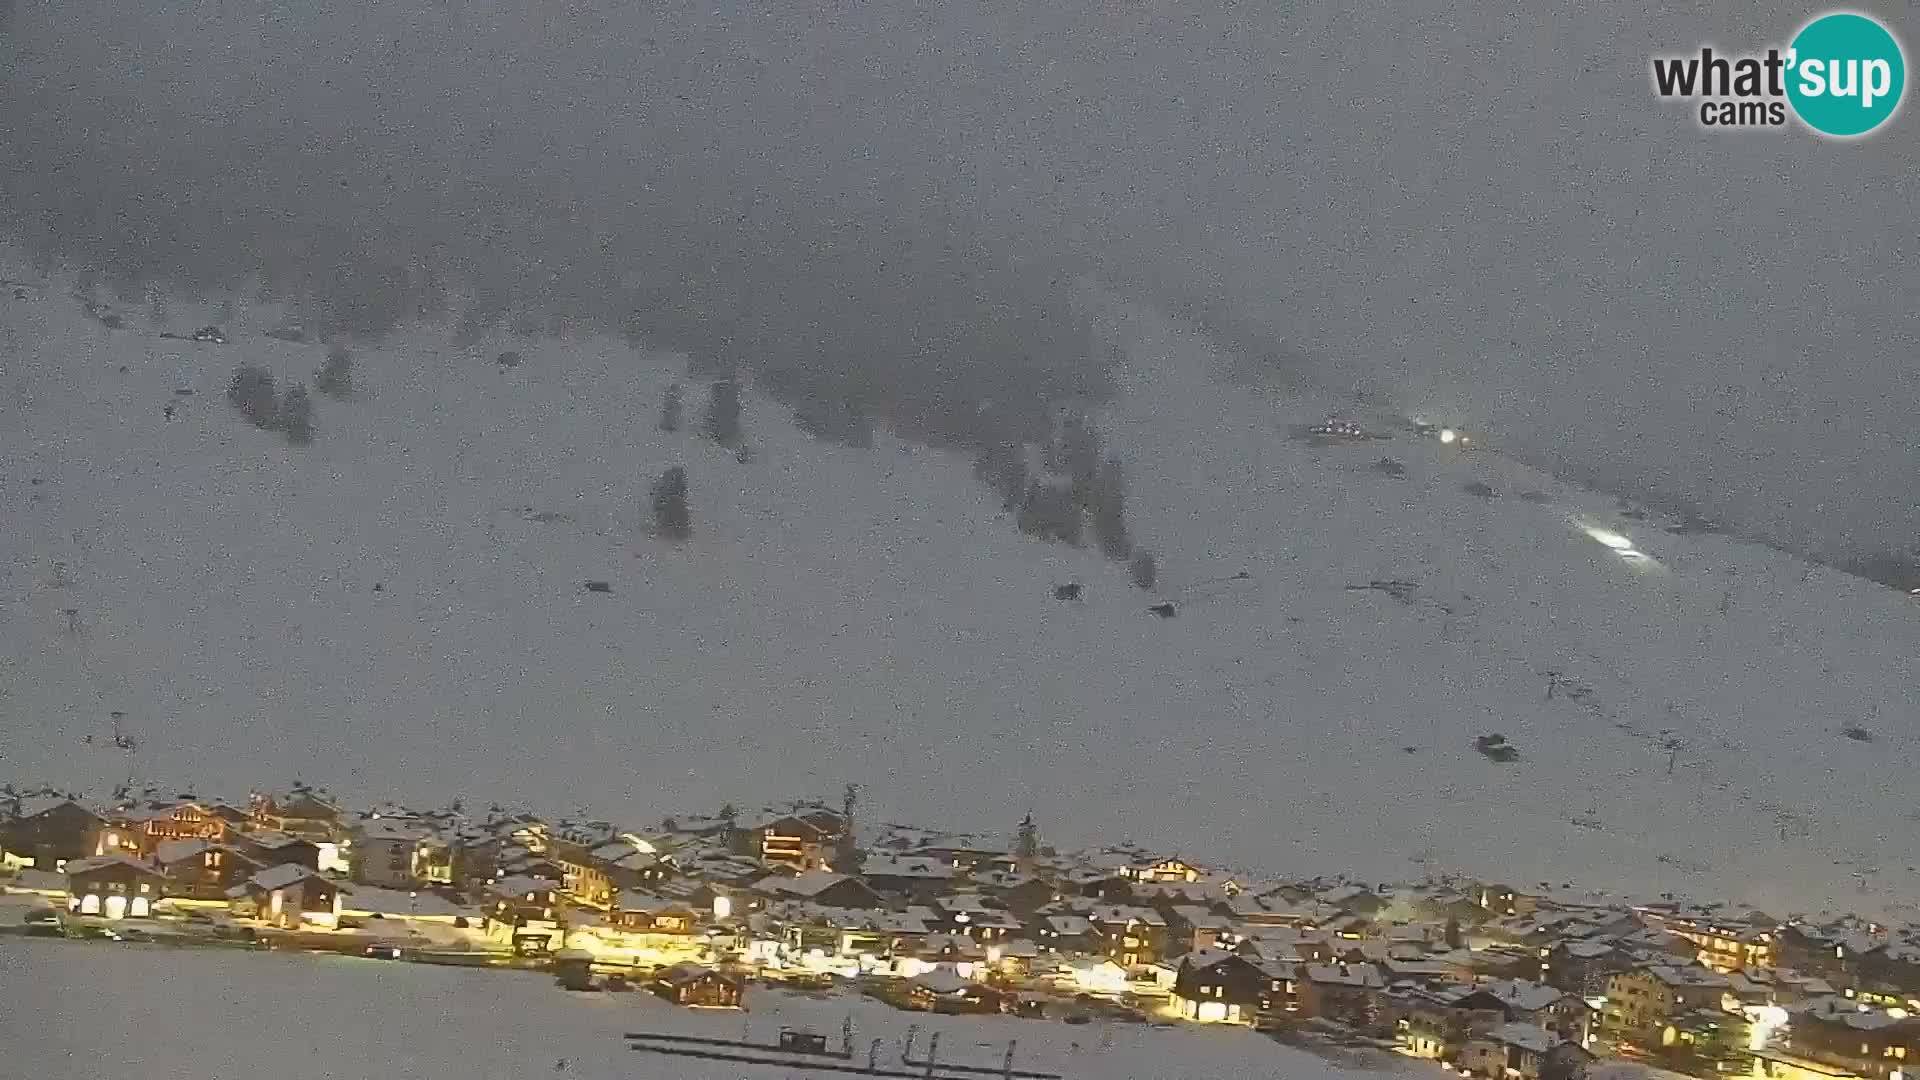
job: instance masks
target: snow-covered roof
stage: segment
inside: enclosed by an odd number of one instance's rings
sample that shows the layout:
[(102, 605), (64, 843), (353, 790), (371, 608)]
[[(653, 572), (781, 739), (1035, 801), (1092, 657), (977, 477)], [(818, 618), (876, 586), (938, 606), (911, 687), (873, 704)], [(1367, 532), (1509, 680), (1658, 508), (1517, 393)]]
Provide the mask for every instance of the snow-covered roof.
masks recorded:
[(68, 862), (64, 871), (69, 877), (113, 866), (131, 867), (144, 873), (159, 876), (162, 872), (155, 866), (120, 854), (106, 854)]
[(551, 879), (524, 875), (510, 875), (491, 882), (487, 887), (490, 891), (503, 896), (524, 896), (528, 894), (560, 889), (560, 883)]
[(1371, 964), (1332, 964), (1328, 965), (1306, 965), (1301, 973), (1305, 978), (1317, 984), (1377, 988), (1385, 986), (1385, 982), (1379, 970)]
[(956, 870), (949, 861), (925, 857), (903, 856), (878, 856), (868, 858), (860, 867), (861, 875), (936, 880), (952, 879), (956, 874)]
[(664, 911), (691, 911), (691, 906), (685, 902), (664, 897), (648, 891), (633, 889), (621, 889), (611, 905), (614, 911), (656, 913)]
[(248, 884), (263, 890), (280, 889), (309, 878), (326, 879), (308, 867), (295, 863), (286, 863), (275, 866), (252, 875), (248, 880)]
[(1083, 936), (1091, 932), (1091, 924), (1086, 918), (1076, 915), (1056, 915), (1045, 918), (1045, 926), (1054, 933), (1064, 937)]
[(1549, 1007), (1567, 996), (1565, 992), (1554, 987), (1525, 980), (1514, 979), (1493, 981), (1477, 988), (1501, 1001), (1507, 1007), (1524, 1012), (1533, 1012)]
[(1729, 987), (1730, 983), (1726, 977), (1703, 967), (1668, 965), (1649, 965), (1647, 971), (1655, 978), (1671, 986), (1718, 987)]
[(1229, 961), (1248, 962), (1245, 958), (1229, 950), (1208, 948), (1194, 951), (1185, 955), (1181, 962), (1183, 966), (1191, 970), (1204, 970)]
[(1166, 919), (1157, 911), (1148, 907), (1125, 905), (1103, 905), (1095, 905), (1088, 913), (1089, 921), (1097, 924), (1116, 925), (1135, 922), (1149, 926), (1166, 926)]
[(800, 897), (811, 897), (846, 881), (854, 880), (850, 876), (829, 870), (811, 870), (795, 876), (771, 875), (755, 883), (755, 891)]
[(246, 843), (271, 851), (299, 844), (312, 844), (308, 840), (276, 831), (267, 830), (245, 834)]
[(162, 865), (169, 865), (201, 855), (216, 845), (202, 838), (164, 841), (155, 846), (155, 860)]
[(363, 839), (389, 841), (417, 841), (427, 835), (428, 830), (416, 822), (384, 817), (366, 819), (356, 825), (354, 831)]
[(1522, 1022), (1511, 1022), (1498, 1027), (1489, 1032), (1487, 1038), (1495, 1042), (1538, 1053), (1546, 1053), (1551, 1047), (1553, 1040), (1551, 1035), (1539, 1027)]
[(1196, 905), (1175, 905), (1172, 911), (1188, 924), (1197, 929), (1209, 929), (1220, 930), (1229, 928), (1235, 924), (1233, 919), (1217, 914), (1207, 908)]
[(98, 812), (77, 801), (63, 796), (50, 795), (25, 797), (20, 802), (19, 817), (23, 819), (35, 817), (70, 803), (98, 817)]

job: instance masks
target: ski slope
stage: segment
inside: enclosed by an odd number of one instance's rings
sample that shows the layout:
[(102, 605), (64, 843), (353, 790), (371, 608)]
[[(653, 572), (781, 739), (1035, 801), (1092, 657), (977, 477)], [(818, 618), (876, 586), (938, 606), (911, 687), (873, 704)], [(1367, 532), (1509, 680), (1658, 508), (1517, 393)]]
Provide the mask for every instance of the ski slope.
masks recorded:
[[(461, 349), (427, 326), (358, 352), (354, 400), (315, 398), (318, 441), (302, 448), (244, 424), (222, 393), (241, 359), (310, 380), (323, 350), (264, 337), (282, 313), (236, 299), (223, 346), (159, 339), (146, 304), (122, 307), (122, 329), (104, 327), (56, 281), (19, 302), (0, 292), (0, 754), (0, 776), (105, 790), (130, 776), (228, 793), (300, 778), (361, 798), (518, 803), (634, 821), (788, 796), (830, 796), (855, 781), (875, 817), (1004, 833), (1030, 809), (1053, 844), (1132, 840), (1265, 874), (1348, 873), (1379, 880), (1432, 871), (1743, 900), (1770, 907), (1885, 909), (1919, 884), (1911, 720), (1920, 607), (1885, 589), (1751, 545), (1621, 519), (1613, 504), (1485, 453), (1462, 454), (1410, 439), (1316, 448), (1288, 435), (1335, 405), (1226, 381), (1229, 358), (1152, 312), (1110, 304), (1098, 323), (1123, 358), (1123, 391), (1101, 421), (1131, 475), (1130, 515), (1179, 617), (1155, 619), (1119, 564), (1020, 536), (961, 458), (880, 438), (872, 451), (821, 445), (792, 428), (782, 407), (749, 393), (744, 423), (757, 457), (746, 464), (694, 433), (704, 397), (678, 357), (640, 356), (618, 340), (496, 340)], [(688, 467), (695, 533), (679, 547), (648, 535), (647, 487), (672, 464)], [(217, 320), (217, 303), (167, 297), (162, 322), (177, 334)], [(689, 382), (687, 431), (657, 431), (660, 398), (672, 380)], [(1497, 731), (1522, 752), (1510, 765), (1476, 754), (1472, 739)], [(1619, 532), (1650, 557), (1630, 564), (1594, 536)], [(1053, 601), (1052, 584), (1083, 582), (1082, 602)], [(1395, 595), (1348, 585), (1408, 581)]]

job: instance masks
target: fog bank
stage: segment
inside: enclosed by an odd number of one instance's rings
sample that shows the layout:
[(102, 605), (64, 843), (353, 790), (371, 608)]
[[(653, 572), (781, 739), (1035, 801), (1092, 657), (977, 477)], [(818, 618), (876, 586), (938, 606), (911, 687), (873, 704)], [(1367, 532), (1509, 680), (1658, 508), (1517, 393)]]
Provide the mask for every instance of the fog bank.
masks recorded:
[[(1516, 452), (1592, 483), (1684, 501), (1787, 546), (1829, 555), (1910, 547), (1920, 530), (1910, 482), (1920, 462), (1909, 419), (1920, 399), (1914, 110), (1861, 144), (1826, 143), (1802, 131), (1708, 132), (1648, 90), (1649, 53), (1783, 43), (1813, 10), (1718, 0), (1670, 14), (1644, 2), (1534, 16), (1511, 4), (1459, 0), (1410, 12), (1391, 5), (741, 3), (632, 5), (212, 0), (151, 7), (23, 0), (5, 18), (0, 173), (14, 230), (60, 260), (94, 266), (130, 293), (152, 278), (191, 288), (261, 279), (321, 325), (368, 334), (423, 312), (538, 329), (612, 325), (719, 365), (752, 365), (792, 392), (851, 394), (940, 435), (1037, 424), (1047, 400), (1101, 391), (1103, 360), (1091, 352), (1070, 282), (1086, 273), (1199, 317), (1264, 361), (1404, 409), (1464, 419)], [(1875, 11), (1911, 35), (1912, 7)]]

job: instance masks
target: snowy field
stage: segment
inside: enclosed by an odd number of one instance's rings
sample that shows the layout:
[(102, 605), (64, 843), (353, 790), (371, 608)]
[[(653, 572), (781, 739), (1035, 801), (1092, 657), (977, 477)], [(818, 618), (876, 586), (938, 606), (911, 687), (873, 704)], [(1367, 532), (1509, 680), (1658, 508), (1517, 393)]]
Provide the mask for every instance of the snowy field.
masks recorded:
[[(1050, 843), (1129, 839), (1276, 875), (1350, 870), (1371, 879), (1435, 870), (1748, 900), (1775, 907), (1883, 909), (1920, 888), (1920, 834), (1909, 799), (1920, 606), (1885, 589), (1757, 547), (1622, 519), (1612, 504), (1500, 459), (1408, 440), (1315, 448), (1288, 436), (1335, 405), (1224, 385), (1225, 358), (1146, 311), (1109, 310), (1100, 321), (1127, 361), (1126, 392), (1103, 422), (1131, 472), (1134, 534), (1162, 558), (1161, 597), (1179, 601), (1179, 618), (1153, 619), (1120, 565), (1019, 536), (960, 458), (882, 440), (871, 452), (813, 443), (771, 401), (749, 394), (744, 425), (759, 456), (748, 464), (693, 434), (656, 431), (661, 393), (684, 369), (615, 341), (491, 341), (467, 350), (424, 328), (359, 353), (355, 400), (316, 398), (318, 441), (304, 448), (244, 425), (222, 393), (243, 358), (289, 379), (311, 378), (323, 350), (264, 337), (278, 313), (239, 302), (224, 346), (160, 339), (145, 303), (110, 330), (55, 284), (23, 301), (0, 294), (0, 777), (106, 789), (129, 776), (229, 792), (301, 778), (358, 797), (515, 802), (648, 824), (667, 814), (786, 796), (831, 796), (857, 780), (877, 814), (1001, 833), (1032, 809)], [(646, 489), (670, 464), (689, 468), (695, 536), (676, 548), (647, 535)], [(216, 320), (216, 307), (169, 297), (163, 326), (177, 334)], [(1472, 748), (1484, 733), (1503, 733), (1523, 756), (1499, 765)], [(1593, 532), (1621, 532), (1651, 558), (1629, 564)], [(1052, 584), (1084, 582), (1082, 603), (1051, 600)], [(1413, 582), (1398, 595), (1347, 588), (1377, 580)], [(1370, 468), (1384, 454), (1405, 466), (1397, 477)], [(689, 380), (689, 421), (705, 397)]]
[(651, 1031), (772, 1042), (783, 1025), (824, 1032), (836, 1049), (850, 1018), (859, 1060), (880, 1039), (879, 1062), (896, 1062), (910, 1025), (919, 1025), (914, 1056), (922, 1056), (933, 1031), (941, 1033), (940, 1061), (1000, 1067), (1010, 1040), (1016, 1040), (1016, 1069), (1060, 1072), (1066, 1080), (1412, 1080), (1440, 1075), (1435, 1068), (1379, 1055), (1383, 1073), (1346, 1069), (1244, 1030), (1176, 1028), (910, 1015), (855, 996), (801, 996), (750, 991), (745, 1012), (702, 1012), (673, 1008), (649, 994), (567, 994), (546, 974), (466, 971), (368, 960), (6, 939), (0, 950), (0, 1076), (59, 1076), (66, 1080), (426, 1080), (615, 1080), (827, 1080), (844, 1074), (643, 1054), (625, 1049), (624, 1032)]

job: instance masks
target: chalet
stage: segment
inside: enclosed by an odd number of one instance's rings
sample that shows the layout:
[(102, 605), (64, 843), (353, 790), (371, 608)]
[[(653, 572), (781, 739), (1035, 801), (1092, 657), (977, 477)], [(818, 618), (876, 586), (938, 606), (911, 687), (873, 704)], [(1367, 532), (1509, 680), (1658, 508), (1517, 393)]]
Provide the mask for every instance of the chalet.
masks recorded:
[(1201, 905), (1177, 904), (1160, 908), (1168, 920), (1169, 954), (1197, 952), (1215, 948), (1226, 948), (1238, 943), (1234, 920)]
[(1205, 1022), (1254, 1023), (1260, 1019), (1279, 1016), (1297, 1010), (1297, 983), (1292, 965), (1268, 964), (1233, 953), (1216, 950), (1204, 950), (1187, 955), (1180, 963), (1172, 987), (1172, 1001), (1186, 1019)]
[(250, 801), (250, 814), (256, 828), (274, 831), (303, 838), (318, 844), (336, 842), (344, 836), (341, 810), (325, 798), (309, 790), (296, 789), (284, 800), (256, 793)]
[(109, 919), (150, 917), (154, 904), (168, 895), (169, 881), (156, 866), (121, 855), (105, 855), (65, 862), (69, 911), (83, 915), (99, 915)]
[(1601, 1030), (1611, 1038), (1632, 1040), (1644, 1044), (1657, 1040), (1670, 1018), (1700, 1009), (1719, 1007), (1722, 996), (1732, 987), (1727, 977), (1703, 968), (1656, 964), (1644, 964), (1612, 976), (1607, 984), (1605, 1009), (1601, 1017)]
[(1008, 999), (1006, 994), (986, 984), (963, 978), (950, 970), (939, 969), (916, 976), (907, 983), (906, 1002), (910, 1008), (946, 1014), (992, 1014), (1007, 1011)]
[(965, 935), (983, 943), (988, 943), (1022, 931), (1025, 926), (1018, 917), (995, 906), (979, 894), (957, 893), (931, 901), (927, 908), (936, 914), (938, 928), (945, 932)]
[(1372, 964), (1335, 964), (1309, 964), (1298, 967), (1299, 1001), (1301, 1015), (1312, 1018), (1324, 1017), (1355, 1027), (1369, 1026), (1377, 1014), (1381, 995), (1385, 988), (1384, 977)]
[(1503, 1025), (1467, 1041), (1460, 1051), (1457, 1063), (1467, 1073), (1496, 1080), (1539, 1080), (1548, 1054), (1556, 1040), (1547, 1032), (1530, 1024), (1517, 1022)]
[(940, 840), (921, 843), (910, 852), (914, 856), (944, 863), (963, 873), (994, 871), (1010, 872), (1016, 869), (1018, 860), (1010, 854), (1004, 844), (951, 837)]
[(543, 856), (560, 865), (562, 888), (574, 903), (604, 910), (621, 888), (638, 888), (665, 880), (668, 866), (653, 843), (638, 830), (621, 828), (605, 821), (568, 822), (543, 833)]
[(1736, 1003), (1744, 1007), (1789, 1006), (1817, 998), (1836, 995), (1837, 991), (1824, 980), (1785, 968), (1759, 969), (1755, 968), (1728, 973), (1729, 994)]
[(533, 922), (550, 922), (559, 902), (560, 883), (553, 879), (514, 875), (493, 880), (485, 888), (488, 904), (488, 917), (495, 921), (511, 927), (518, 927)]
[(228, 891), (227, 896), (243, 909), (250, 908), (261, 921), (286, 929), (296, 928), (306, 922), (326, 927), (336, 925), (341, 907), (340, 887), (332, 881), (307, 867), (297, 864), (282, 864), (254, 874)]
[(802, 900), (826, 906), (842, 908), (882, 908), (887, 906), (884, 900), (858, 878), (816, 868), (795, 876), (773, 875), (761, 879), (753, 885), (753, 890), (771, 900)]
[(719, 971), (694, 964), (677, 964), (662, 971), (652, 985), (653, 992), (672, 1003), (688, 1007), (709, 1008), (739, 1008), (743, 999), (743, 984), (739, 979)]
[(250, 822), (249, 816), (242, 810), (214, 800), (181, 799), (132, 807), (111, 813), (110, 822), (135, 835), (140, 853), (151, 855), (160, 843), (171, 840), (202, 839), (214, 842), (226, 842)]
[(1920, 996), (1920, 940), (1909, 931), (1908, 935), (1880, 943), (1859, 953), (1855, 965), (1861, 984), (1866, 988), (1885, 992), (1901, 998)]
[(318, 871), (321, 867), (321, 850), (319, 844), (313, 841), (277, 831), (264, 830), (253, 832), (232, 834), (227, 845), (264, 866), (296, 864)]
[(913, 947), (913, 955), (929, 965), (971, 965), (987, 960), (987, 948), (971, 938), (962, 935), (935, 933), (926, 936)]
[(1035, 962), (1040, 956), (1040, 949), (1033, 941), (1023, 938), (1009, 938), (987, 947), (987, 959), (989, 967), (1006, 977), (1014, 979), (1022, 979), (1032, 976)]
[(0, 845), (17, 864), (48, 871), (62, 871), (67, 863), (107, 852), (102, 847), (110, 830), (102, 817), (74, 800), (56, 797), (23, 799), (15, 816), (0, 826)]
[(1335, 918), (1342, 916), (1356, 917), (1362, 921), (1369, 920), (1389, 905), (1389, 900), (1363, 885), (1351, 884), (1324, 890), (1316, 894), (1314, 899), (1339, 913)]
[(924, 856), (872, 856), (860, 866), (860, 877), (874, 892), (916, 902), (923, 902), (951, 891), (959, 874), (951, 862)]
[(1474, 888), (1473, 897), (1482, 909), (1496, 916), (1517, 916), (1530, 915), (1538, 908), (1538, 897), (1502, 883), (1483, 883)]
[(770, 814), (743, 825), (736, 825), (729, 834), (729, 844), (734, 853), (755, 858), (764, 862), (787, 864), (803, 871), (828, 868), (847, 828), (846, 822), (839, 813), (823, 807), (796, 807), (792, 812)]
[(1920, 1017), (1909, 1016), (1904, 1009), (1888, 1010), (1869, 1008), (1843, 997), (1828, 997), (1807, 1003), (1790, 1011), (1788, 1047), (1794, 1055), (1819, 1063), (1844, 1069), (1867, 1080), (1898, 1080), (1920, 1065)]
[(1749, 967), (1770, 967), (1776, 962), (1775, 934), (1780, 929), (1778, 920), (1757, 912), (1725, 914), (1713, 911), (1674, 907), (1639, 908), (1642, 921), (1694, 946), (1694, 958), (1704, 966), (1722, 973)]
[(696, 934), (699, 914), (692, 905), (629, 889), (620, 891), (610, 906), (607, 919), (611, 927), (625, 933), (683, 938)]
[(1559, 1040), (1584, 1042), (1589, 1024), (1590, 1009), (1583, 998), (1547, 985), (1519, 980), (1498, 980), (1476, 986), (1456, 1001), (1456, 1007), (1468, 1011), (1486, 1011), (1497, 1015), (1505, 1022), (1525, 1023), (1555, 1034)]
[(1599, 996), (1612, 976), (1633, 967), (1636, 961), (1623, 949), (1607, 940), (1579, 939), (1559, 941), (1544, 950), (1542, 973), (1545, 982), (1563, 990), (1587, 996)]
[(1151, 908), (1117, 905), (1098, 905), (1086, 915), (1091, 926), (1094, 947), (1121, 966), (1131, 971), (1152, 965), (1160, 959), (1166, 949), (1167, 925), (1165, 917)]
[(1039, 915), (1031, 921), (1028, 928), (1030, 934), (1044, 953), (1086, 953), (1092, 950), (1092, 925), (1084, 916), (1071, 914)]
[(1007, 910), (1028, 915), (1061, 898), (1053, 884), (1037, 876), (997, 871), (991, 871), (974, 877), (975, 885), (984, 893), (993, 897)]
[(1142, 883), (1197, 882), (1207, 872), (1200, 867), (1176, 856), (1124, 851), (1115, 852), (1122, 857), (1115, 869), (1116, 876), (1129, 881)]
[(228, 890), (269, 865), (235, 846), (219, 844), (204, 840), (163, 841), (156, 849), (154, 862), (171, 881), (176, 895), (203, 900), (219, 900), (225, 898)]
[(633, 840), (623, 840), (599, 846), (590, 852), (599, 869), (617, 889), (647, 888), (665, 882), (675, 876), (676, 870), (672, 857), (648, 846), (644, 849), (638, 848)]
[(1281, 927), (1246, 926), (1242, 928), (1236, 950), (1250, 953), (1266, 959), (1319, 964), (1329, 963), (1337, 959), (1333, 940), (1330, 935)]
[(1855, 976), (1860, 958), (1866, 953), (1883, 945), (1886, 939), (1861, 927), (1842, 923), (1823, 925), (1793, 922), (1779, 928), (1775, 940), (1780, 964), (1828, 979), (1838, 985), (1849, 985)]
[(1227, 912), (1238, 921), (1250, 927), (1277, 927), (1304, 930), (1317, 930), (1340, 916), (1340, 909), (1315, 901), (1290, 901), (1278, 896), (1255, 896), (1243, 893), (1226, 901)]
[(1469, 1037), (1496, 1028), (1506, 1021), (1499, 1011), (1475, 1013), (1460, 1007), (1460, 999), (1467, 993), (1457, 986), (1417, 986), (1396, 982), (1391, 984), (1382, 997), (1383, 1014), (1394, 1022), (1397, 1040), (1403, 1052), (1417, 1058), (1453, 1061)]
[(425, 880), (416, 873), (416, 859), (423, 840), (428, 832), (427, 826), (419, 822), (376, 815), (360, 822), (350, 830), (347, 847), (351, 878), (355, 883), (390, 888), (410, 889)]

